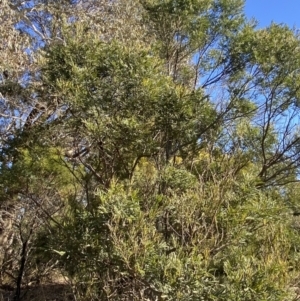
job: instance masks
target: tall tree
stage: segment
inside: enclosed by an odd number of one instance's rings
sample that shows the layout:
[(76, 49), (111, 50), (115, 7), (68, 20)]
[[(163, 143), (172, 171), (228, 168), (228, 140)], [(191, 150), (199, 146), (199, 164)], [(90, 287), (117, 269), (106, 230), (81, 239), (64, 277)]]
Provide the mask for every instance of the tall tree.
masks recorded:
[(195, 0), (173, 1), (140, 0), (120, 1), (3, 2), (2, 16), (6, 18), (10, 35), (1, 55), (7, 59), (11, 50), (16, 57), (3, 63), (0, 90), (2, 94), (0, 178), (2, 187), (1, 206), (6, 225), (12, 225), (16, 239), (6, 240), (3, 262), (10, 256), (13, 260), (1, 270), (16, 284), (16, 301), (20, 296), (22, 279), (33, 279), (35, 264), (50, 269), (56, 268), (69, 277), (75, 288), (74, 293), (79, 300), (294, 300), (298, 261), (298, 229), (296, 225), (297, 203), (290, 184), (297, 181), (299, 154), (297, 120), (299, 105), (299, 36), (285, 26), (272, 24), (267, 28), (258, 30), (244, 18), (242, 0)]

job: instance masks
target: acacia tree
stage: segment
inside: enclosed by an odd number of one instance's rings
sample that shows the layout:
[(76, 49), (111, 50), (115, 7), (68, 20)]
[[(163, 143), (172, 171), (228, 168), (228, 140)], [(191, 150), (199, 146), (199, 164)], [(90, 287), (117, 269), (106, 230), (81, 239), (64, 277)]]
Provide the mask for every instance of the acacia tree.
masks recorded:
[(9, 272), (18, 287), (17, 297), (23, 275), (32, 279), (34, 266), (58, 268), (73, 282), (77, 299), (83, 300), (294, 300), (297, 280), (297, 228), (290, 212), (298, 207), (289, 183), (297, 180), (299, 149), (297, 127), (299, 76), (299, 36), (287, 27), (273, 24), (266, 29), (257, 30), (243, 16), (243, 0), (193, 0), (177, 1), (133, 0), (129, 1), (43, 2), (4, 3), (2, 14), (7, 17), (10, 32), (22, 35), (17, 42), (12, 33), (2, 54), (7, 57), (12, 44), (20, 61), (13, 60), (2, 66), (2, 81), (0, 87), (3, 105), (1, 128), (1, 162), (2, 204), (12, 203), (15, 229), (19, 231), (20, 239), (15, 241), (16, 259)]

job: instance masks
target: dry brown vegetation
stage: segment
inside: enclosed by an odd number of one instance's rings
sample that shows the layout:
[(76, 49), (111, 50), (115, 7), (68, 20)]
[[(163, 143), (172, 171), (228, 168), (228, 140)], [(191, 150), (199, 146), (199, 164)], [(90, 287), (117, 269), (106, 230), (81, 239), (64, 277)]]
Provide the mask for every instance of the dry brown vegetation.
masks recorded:
[[(23, 286), (21, 290), (21, 300), (24, 301), (76, 301), (72, 289), (72, 285), (67, 281), (65, 277), (59, 276), (56, 272), (56, 274), (49, 278), (48, 280), (38, 284), (32, 285)], [(0, 301), (13, 301), (15, 293), (15, 287), (11, 285), (6, 285), (4, 284), (0, 286)]]

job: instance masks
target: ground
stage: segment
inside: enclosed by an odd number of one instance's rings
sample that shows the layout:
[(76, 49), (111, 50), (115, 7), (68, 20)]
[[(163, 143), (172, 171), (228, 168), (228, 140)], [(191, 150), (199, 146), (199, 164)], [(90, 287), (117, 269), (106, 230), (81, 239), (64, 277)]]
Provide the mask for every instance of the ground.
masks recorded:
[[(62, 277), (57, 277), (44, 283), (37, 285), (32, 285), (22, 288), (21, 295), (21, 300), (24, 301), (76, 301), (72, 292), (71, 285)], [(15, 289), (13, 287), (6, 285), (0, 285), (0, 301), (12, 301), (15, 293)]]

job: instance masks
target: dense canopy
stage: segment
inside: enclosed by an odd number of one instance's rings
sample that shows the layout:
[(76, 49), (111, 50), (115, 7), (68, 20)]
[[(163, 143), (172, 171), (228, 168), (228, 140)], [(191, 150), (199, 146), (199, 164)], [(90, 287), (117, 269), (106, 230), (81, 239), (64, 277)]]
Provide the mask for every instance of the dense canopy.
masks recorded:
[(244, 0), (137, 0), (19, 1), (1, 0), (0, 5), (0, 36), (1, 40), (0, 63), (0, 288), (12, 288), (15, 300), (21, 300), (29, 287), (63, 276), (72, 293), (72, 300), (138, 301), (250, 301), (275, 300), (290, 301), (299, 299), (300, 204), (299, 200), (300, 136), (299, 132), (300, 94), (300, 33), (284, 25), (272, 23), (267, 28), (257, 29), (254, 22), (247, 20), (243, 12)]

